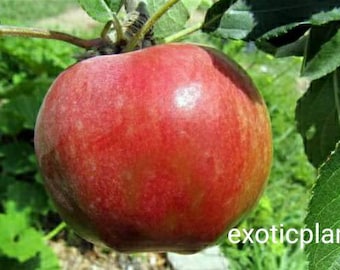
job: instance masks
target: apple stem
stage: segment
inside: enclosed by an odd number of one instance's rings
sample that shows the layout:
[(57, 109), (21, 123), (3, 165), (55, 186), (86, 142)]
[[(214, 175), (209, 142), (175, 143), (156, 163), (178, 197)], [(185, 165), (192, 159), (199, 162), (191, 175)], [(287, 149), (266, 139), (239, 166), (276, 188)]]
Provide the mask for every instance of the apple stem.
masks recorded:
[(122, 26), (119, 20), (116, 15), (117, 14), (113, 14), (113, 19), (112, 23), (116, 32), (116, 38), (117, 40), (115, 42), (119, 43), (124, 40), (124, 35)]
[(28, 37), (35, 38), (52, 39), (66, 42), (82, 48), (88, 49), (102, 47), (108, 42), (101, 38), (88, 40), (79, 38), (75, 36), (60, 32), (41, 29), (33, 28), (19, 27), (0, 25), (0, 37), (7, 36)]
[(151, 29), (159, 18), (164, 14), (174, 5), (180, 1), (181, 0), (168, 0), (165, 4), (150, 17), (143, 26), (130, 41), (124, 50), (124, 52), (126, 52), (133, 51), (137, 45), (139, 41), (141, 41), (144, 37)]
[(172, 42), (177, 41), (195, 32), (200, 30), (202, 26), (202, 23), (198, 23), (196, 24), (191, 26), (185, 29), (167, 37), (162, 40), (166, 43), (168, 43)]
[(111, 26), (115, 23), (112, 21), (108, 21), (105, 25), (101, 33), (101, 38), (105, 39), (108, 38), (108, 33), (110, 32), (111, 28)]
[(46, 235), (45, 235), (44, 239), (47, 240), (47, 241), (52, 239), (53, 238), (63, 230), (65, 229), (67, 225), (66, 224), (65, 222), (62, 222), (50, 232)]

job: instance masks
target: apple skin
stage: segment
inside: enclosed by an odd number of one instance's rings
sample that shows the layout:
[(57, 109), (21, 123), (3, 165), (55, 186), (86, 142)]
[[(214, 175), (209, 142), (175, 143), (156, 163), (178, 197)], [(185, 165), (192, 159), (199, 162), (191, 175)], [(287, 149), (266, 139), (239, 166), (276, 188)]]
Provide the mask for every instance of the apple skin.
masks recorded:
[(265, 104), (249, 78), (234, 62), (213, 49), (187, 44), (165, 44), (125, 54), (95, 57), (75, 64), (59, 75), (49, 90), (40, 109), (35, 128), (35, 146), (38, 162), (45, 180), (45, 185), (61, 216), (79, 235), (93, 243), (100, 243), (122, 252), (169, 251), (184, 253), (195, 252), (212, 244), (243, 217), (257, 202), (263, 190), (270, 171), (272, 155), (272, 143), (270, 123)]

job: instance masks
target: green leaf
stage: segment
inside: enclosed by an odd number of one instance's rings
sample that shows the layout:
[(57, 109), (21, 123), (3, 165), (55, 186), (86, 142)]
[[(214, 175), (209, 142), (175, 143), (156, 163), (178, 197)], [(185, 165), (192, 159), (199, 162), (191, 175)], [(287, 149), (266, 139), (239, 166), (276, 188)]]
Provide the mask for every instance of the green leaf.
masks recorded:
[(34, 157), (34, 152), (33, 147), (29, 144), (25, 142), (14, 142), (16, 143), (11, 143), (3, 145), (0, 145), (0, 158), (3, 157), (3, 160), (0, 159), (0, 163), (2, 166), (2, 168), (5, 173), (20, 174), (35, 171), (37, 169)]
[[(318, 223), (320, 227), (320, 244), (315, 241), (306, 246), (309, 262), (309, 269), (313, 270), (316, 269), (320, 270), (327, 269), (340, 269), (338, 268), (333, 268), (339, 263), (340, 253), (340, 246), (336, 242), (336, 231), (339, 227), (340, 223), (339, 221), (340, 195), (337, 188), (340, 186), (340, 150), (339, 143), (336, 149), (324, 165), (320, 169), (320, 173), (318, 177), (317, 183), (314, 188), (314, 192), (309, 207), (309, 212), (306, 218), (306, 226), (314, 231), (314, 237), (316, 234), (316, 224)], [(331, 229), (334, 235), (333, 242), (324, 243), (322, 240), (322, 236), (325, 229)], [(330, 242), (330, 238), (324, 238)]]
[[(267, 40), (263, 38), (259, 39), (256, 43), (257, 47), (264, 51), (273, 55), (276, 57), (282, 57), (297, 56), (301, 57), (304, 56), (307, 40), (307, 35), (298, 38), (300, 36), (299, 32), (295, 35), (295, 30), (291, 30), (286, 35), (282, 35), (274, 38), (270, 38)], [(291, 40), (291, 43), (286, 44), (288, 40)], [(299, 39), (295, 40), (296, 36), (297, 38)]]
[(244, 1), (238, 1), (231, 6), (231, 1), (219, 1), (213, 5), (207, 12), (204, 23), (202, 29), (204, 32), (208, 32), (216, 36), (225, 38), (242, 39), (246, 38), (255, 26), (255, 22), (250, 9)]
[(93, 19), (103, 23), (113, 20), (113, 13), (114, 13), (118, 12), (124, 2), (121, 0), (78, 0), (78, 1), (81, 6)]
[[(12, 99), (18, 96), (23, 95), (24, 97), (31, 96), (35, 96), (39, 102), (39, 104), (41, 103), (42, 99), (46, 93), (47, 89), (49, 88), (53, 81), (53, 79), (49, 78), (44, 75), (38, 77), (33, 79), (31, 78), (25, 78), (22, 80), (18, 82), (12, 83), (8, 86), (0, 90), (0, 98), (11, 99)], [(15, 77), (15, 75), (12, 76)]]
[(106, 4), (112, 12), (118, 13), (120, 9), (123, 5), (125, 0), (104, 0)]
[(12, 111), (7, 108), (8, 105), (5, 103), (4, 105), (0, 106), (0, 133), (5, 134), (14, 135), (20, 132), (23, 128), (23, 124), (24, 120), (21, 118), (16, 116), (16, 114)]
[[(154, 27), (154, 37), (157, 39), (161, 39), (172, 34), (184, 29), (186, 23), (189, 17), (189, 14), (185, 6), (182, 2), (178, 2), (161, 17), (157, 22)], [(148, 8), (151, 16), (162, 6), (168, 1), (164, 0), (148, 0)]]
[(43, 241), (42, 234), (29, 226), (29, 221), (28, 217), (26, 213), (17, 211), (16, 206), (14, 202), (6, 204), (6, 214), (0, 214), (0, 254), (4, 255), (8, 257), (18, 259), (21, 263), (35, 256), (37, 252), (41, 250), (43, 245)]
[(39, 267), (33, 268), (31, 269), (34, 270), (47, 270), (45, 269), (52, 270), (59, 270), (60, 268), (59, 262), (58, 258), (52, 249), (46, 244), (44, 248), (40, 251), (39, 257), (40, 261), (39, 259), (40, 264)]
[(333, 262), (330, 268), (330, 270), (336, 270), (340, 269), (340, 256), (338, 259)]
[(0, 256), (0, 264), (2, 268), (2, 269), (11, 270), (59, 270), (60, 268), (57, 256), (49, 246), (45, 244), (41, 250), (39, 251), (37, 255), (31, 258), (24, 262), (19, 262), (18, 260), (9, 258), (4, 256)]
[(6, 200), (8, 200), (4, 203), (5, 207), (8, 202), (14, 201), (16, 205), (17, 210), (29, 213), (46, 214), (49, 209), (48, 198), (44, 189), (42, 185), (35, 183), (29, 183), (16, 181), (9, 185), (7, 189)]
[(40, 104), (39, 100), (34, 96), (21, 95), (14, 98), (7, 104), (5, 109), (16, 113), (18, 117), (22, 118), (23, 122), (23, 127), (29, 129), (34, 129), (35, 121), (39, 110)]
[(318, 79), (328, 74), (336, 69), (340, 66), (340, 33), (339, 26), (336, 22), (331, 24), (327, 24), (323, 26), (317, 27), (313, 27), (310, 32), (309, 37), (307, 50), (307, 54), (304, 66), (302, 72), (302, 76), (305, 76), (312, 80)]
[(23, 129), (28, 129), (33, 130), (34, 128), (36, 117), (38, 113), (41, 104), (42, 96), (41, 92), (46, 92), (44, 91), (36, 91), (28, 95), (19, 95), (9, 99), (10, 100), (5, 100), (4, 104), (0, 108), (0, 130), (5, 134), (9, 134), (14, 135), (18, 133)]
[(336, 8), (335, 8), (328, 10), (330, 11), (322, 11), (312, 16), (311, 20), (310, 20), (313, 25), (320, 25), (325, 24), (329, 22), (335, 21), (339, 21), (340, 19), (340, 7)]
[(322, 78), (312, 82), (308, 90), (300, 100), (297, 105), (296, 112), (297, 127), (299, 132), (303, 138), (306, 153), (311, 163), (316, 167), (320, 166), (327, 158), (332, 150), (334, 150), (336, 144), (340, 139), (340, 115), (339, 117), (340, 109), (339, 101), (340, 91), (339, 87), (340, 83), (339, 71), (336, 71)]
[[(299, 25), (310, 24), (316, 24), (325, 23), (339, 18), (340, 14), (340, 4), (338, 0), (328, 0), (326, 1), (312, 0), (307, 1), (303, 0), (287, 0), (283, 1), (271, 0), (244, 0), (232, 1), (222, 0), (217, 2), (208, 10), (203, 27), (203, 31), (211, 33), (220, 37), (238, 39), (255, 40), (267, 34), (267, 38), (270, 36), (278, 36), (287, 32)], [(326, 17), (326, 13), (333, 16)]]
[(198, 0), (182, 0), (182, 2), (190, 14), (197, 9), (200, 5), (202, 1)]
[(296, 56), (301, 57), (305, 54), (304, 53), (306, 45), (307, 39), (306, 37), (303, 37), (294, 42), (280, 47), (276, 50), (275, 57), (283, 57)]
[(8, 187), (12, 184), (15, 183), (16, 179), (15, 178), (4, 175), (0, 175), (0, 198), (1, 198), (6, 195)]

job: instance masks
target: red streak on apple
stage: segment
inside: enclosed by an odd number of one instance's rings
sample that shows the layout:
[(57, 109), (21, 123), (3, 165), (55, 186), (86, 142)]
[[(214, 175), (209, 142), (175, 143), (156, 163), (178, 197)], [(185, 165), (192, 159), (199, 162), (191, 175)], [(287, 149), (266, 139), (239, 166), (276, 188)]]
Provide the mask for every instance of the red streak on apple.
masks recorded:
[(271, 167), (272, 149), (270, 123), (264, 102), (248, 77), (236, 64), (215, 50), (187, 44), (167, 44), (119, 55), (99, 56), (77, 63), (62, 73), (55, 81), (47, 93), (38, 116), (35, 133), (35, 148), (47, 190), (64, 220), (84, 238), (95, 243), (102, 243), (117, 250), (126, 252), (157, 251), (194, 252), (214, 243), (226, 230), (237, 223), (257, 202), (264, 188)]

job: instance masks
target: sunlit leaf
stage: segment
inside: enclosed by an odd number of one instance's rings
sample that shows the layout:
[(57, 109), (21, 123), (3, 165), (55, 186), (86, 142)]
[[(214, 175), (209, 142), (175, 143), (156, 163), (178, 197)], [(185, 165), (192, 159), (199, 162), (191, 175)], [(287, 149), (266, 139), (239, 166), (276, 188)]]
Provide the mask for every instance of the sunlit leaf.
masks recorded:
[(200, 0), (182, 0), (182, 2), (186, 8), (189, 12), (191, 14), (193, 12), (200, 6), (201, 2)]
[(7, 257), (14, 258), (22, 262), (23, 262), (33, 257), (41, 250), (43, 245), (43, 241), (41, 233), (30, 227), (27, 213), (17, 211), (14, 201), (6, 206), (6, 213), (0, 215), (0, 254), (6, 255)]
[(318, 27), (313, 27), (310, 32), (309, 36), (306, 59), (305, 60), (305, 64), (303, 68), (302, 75), (307, 77), (313, 80), (320, 78), (328, 74), (336, 69), (340, 66), (340, 32), (338, 23), (333, 23)]
[[(183, 29), (189, 17), (189, 14), (185, 6), (182, 2), (178, 2), (161, 17), (159, 21), (155, 24), (154, 29), (154, 37), (157, 39), (161, 39), (172, 34), (177, 32)], [(151, 16), (163, 5), (168, 1), (164, 0), (148, 0), (148, 9)]]
[(88, 14), (90, 16), (94, 19), (100, 22), (105, 23), (112, 20), (113, 18), (113, 12), (118, 12), (124, 1), (120, 0), (78, 0), (78, 1), (81, 6)]
[[(306, 249), (309, 261), (309, 270), (317, 270), (340, 269), (335, 266), (339, 266), (340, 250), (339, 243), (337, 243), (339, 224), (340, 195), (337, 188), (340, 186), (340, 150), (339, 145), (322, 167), (321, 167), (318, 179), (313, 191), (313, 196), (309, 206), (309, 212), (306, 218), (307, 227), (311, 229), (314, 233), (314, 238), (317, 234), (316, 230), (318, 230), (319, 238), (319, 243), (314, 239), (313, 243), (308, 244)], [(330, 236), (323, 238), (326, 233)], [(333, 231), (333, 237), (331, 237), (331, 231)]]

